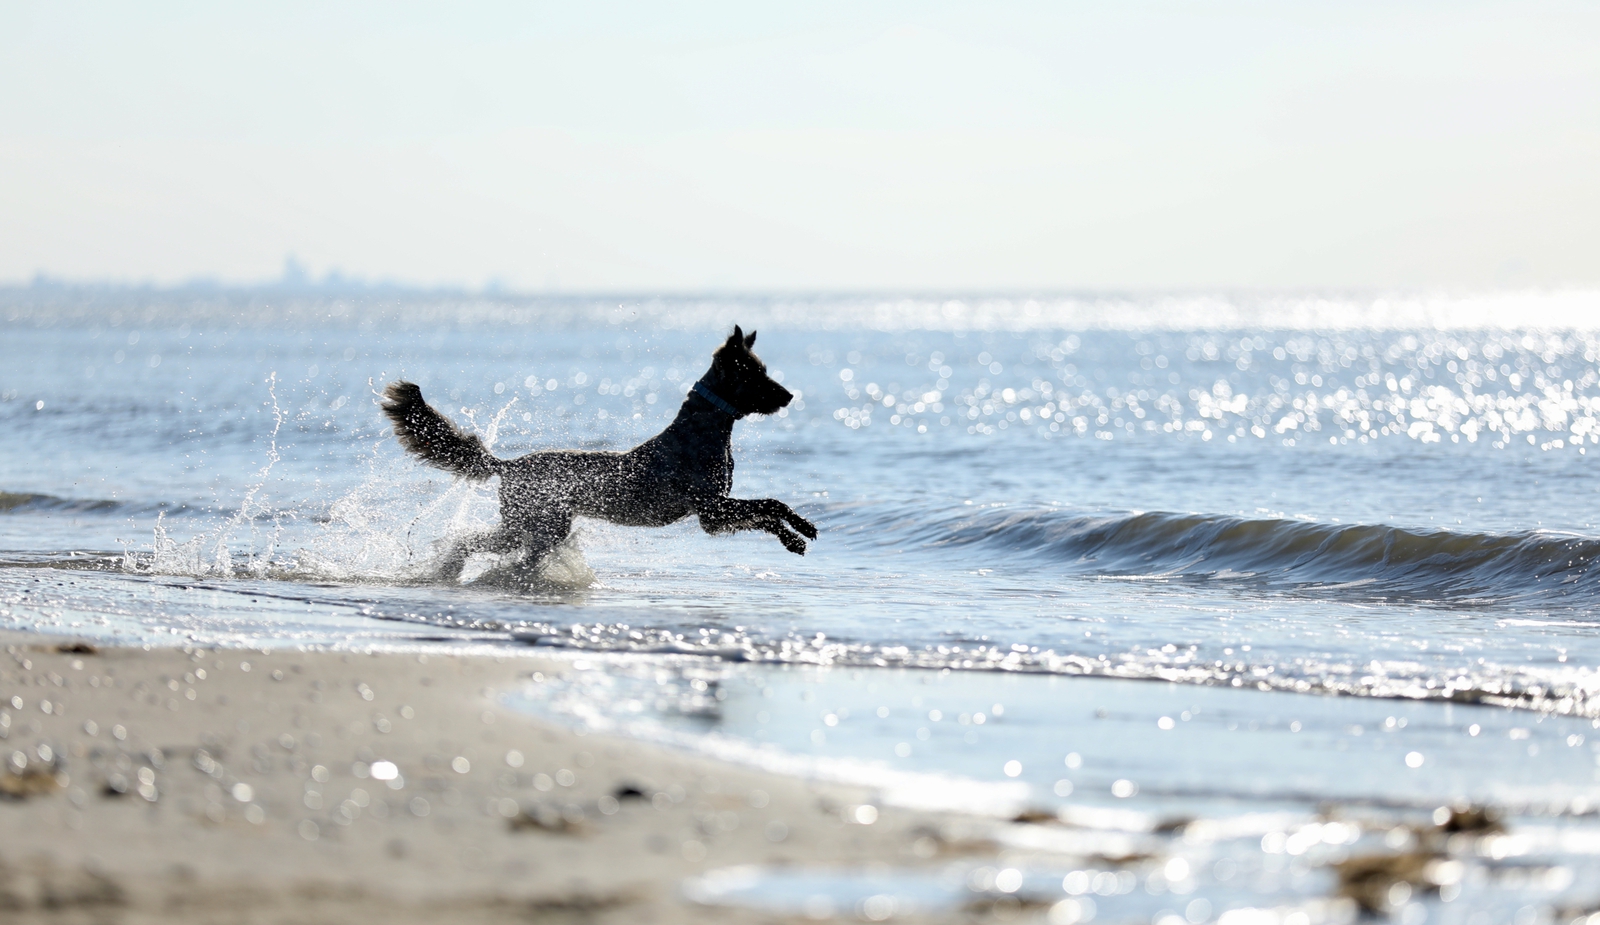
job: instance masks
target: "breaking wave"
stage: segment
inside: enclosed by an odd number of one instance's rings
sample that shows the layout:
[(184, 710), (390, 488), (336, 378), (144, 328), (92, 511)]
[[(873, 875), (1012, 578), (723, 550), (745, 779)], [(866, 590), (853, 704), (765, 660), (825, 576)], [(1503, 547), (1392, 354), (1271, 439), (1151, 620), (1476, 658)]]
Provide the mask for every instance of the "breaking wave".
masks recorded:
[(0, 515), (18, 513), (93, 513), (138, 512), (160, 508), (166, 505), (142, 505), (130, 502), (108, 499), (92, 499), (66, 498), (42, 493), (12, 492), (0, 490)]
[(1307, 591), (1347, 592), (1361, 596), (1487, 604), (1529, 599), (1570, 599), (1586, 603), (1597, 595), (1595, 564), (1600, 557), (1600, 539), (1548, 532), (1489, 533), (1410, 528), (1383, 524), (1342, 524), (1271, 518), (1153, 512), (1083, 513), (1051, 508), (968, 507), (933, 517), (873, 506), (837, 508), (831, 513), (843, 530), (874, 545), (899, 547), (903, 551), (961, 551), (970, 562), (973, 552), (994, 553), (1001, 561), (1063, 568), (1083, 574), (1156, 579), (1228, 581)]

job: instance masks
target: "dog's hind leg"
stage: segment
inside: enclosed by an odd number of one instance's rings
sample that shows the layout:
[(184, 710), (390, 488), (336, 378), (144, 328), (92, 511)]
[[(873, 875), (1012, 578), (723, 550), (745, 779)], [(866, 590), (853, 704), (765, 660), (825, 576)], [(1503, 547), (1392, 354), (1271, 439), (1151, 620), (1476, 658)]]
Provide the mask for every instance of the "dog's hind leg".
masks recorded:
[(526, 551), (526, 560), (529, 565), (536, 565), (570, 534), (574, 518), (570, 511), (559, 508), (543, 508), (524, 511), (513, 524), (507, 526), (507, 530), (515, 535), (519, 543)]
[(434, 579), (451, 582), (458, 581), (470, 556), (478, 552), (499, 551), (505, 544), (504, 530), (500, 529), (480, 531), (452, 543), (434, 569)]
[(573, 518), (569, 512), (555, 510), (528, 512), (515, 522), (492, 530), (480, 531), (453, 544), (435, 568), (435, 580), (458, 581), (472, 555), (479, 553), (502, 555), (521, 551), (522, 568), (536, 569), (541, 561), (570, 534)]

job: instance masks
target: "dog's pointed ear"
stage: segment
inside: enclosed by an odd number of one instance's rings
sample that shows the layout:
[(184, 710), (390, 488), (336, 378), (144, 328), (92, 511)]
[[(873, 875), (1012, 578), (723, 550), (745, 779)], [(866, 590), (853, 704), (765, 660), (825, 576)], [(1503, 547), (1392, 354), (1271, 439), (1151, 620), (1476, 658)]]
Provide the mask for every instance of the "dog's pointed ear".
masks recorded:
[(744, 338), (744, 345), (747, 349), (752, 348), (756, 340), (757, 332), (753, 330), (749, 335)]
[(736, 324), (732, 333), (726, 342), (726, 345), (737, 348), (743, 346), (744, 335), (740, 326)]

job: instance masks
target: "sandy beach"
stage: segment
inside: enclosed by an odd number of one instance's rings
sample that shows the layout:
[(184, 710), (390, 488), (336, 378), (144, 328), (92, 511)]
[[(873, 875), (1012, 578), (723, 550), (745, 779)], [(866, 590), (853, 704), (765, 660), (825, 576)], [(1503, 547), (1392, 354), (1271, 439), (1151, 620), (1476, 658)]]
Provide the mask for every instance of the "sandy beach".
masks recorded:
[(771, 921), (772, 915), (694, 904), (683, 897), (679, 883), (699, 871), (735, 864), (918, 862), (940, 821), (918, 813), (873, 808), (870, 794), (769, 775), (637, 743), (576, 734), (506, 710), (495, 695), (563, 666), (530, 658), (94, 647), (64, 638), (12, 632), (0, 670), (0, 753), (8, 764), (0, 778), (0, 909), (15, 922), (348, 922), (357, 916), (391, 922), (595, 921), (600, 922)]

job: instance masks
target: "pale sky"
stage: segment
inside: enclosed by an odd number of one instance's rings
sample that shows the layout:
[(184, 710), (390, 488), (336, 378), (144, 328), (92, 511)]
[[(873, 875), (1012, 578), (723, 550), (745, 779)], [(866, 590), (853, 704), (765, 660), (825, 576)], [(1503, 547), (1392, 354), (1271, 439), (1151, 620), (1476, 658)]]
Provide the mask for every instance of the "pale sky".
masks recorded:
[(33, 278), (170, 283), (198, 276), (245, 283), (278, 277), (290, 253), (315, 272), (434, 285), (499, 285), (533, 291), (1186, 289), (1364, 287), (1592, 287), (1600, 283), (1600, 3), (1339, 2), (753, 3), (83, 3), (0, 0), (0, 284)]

